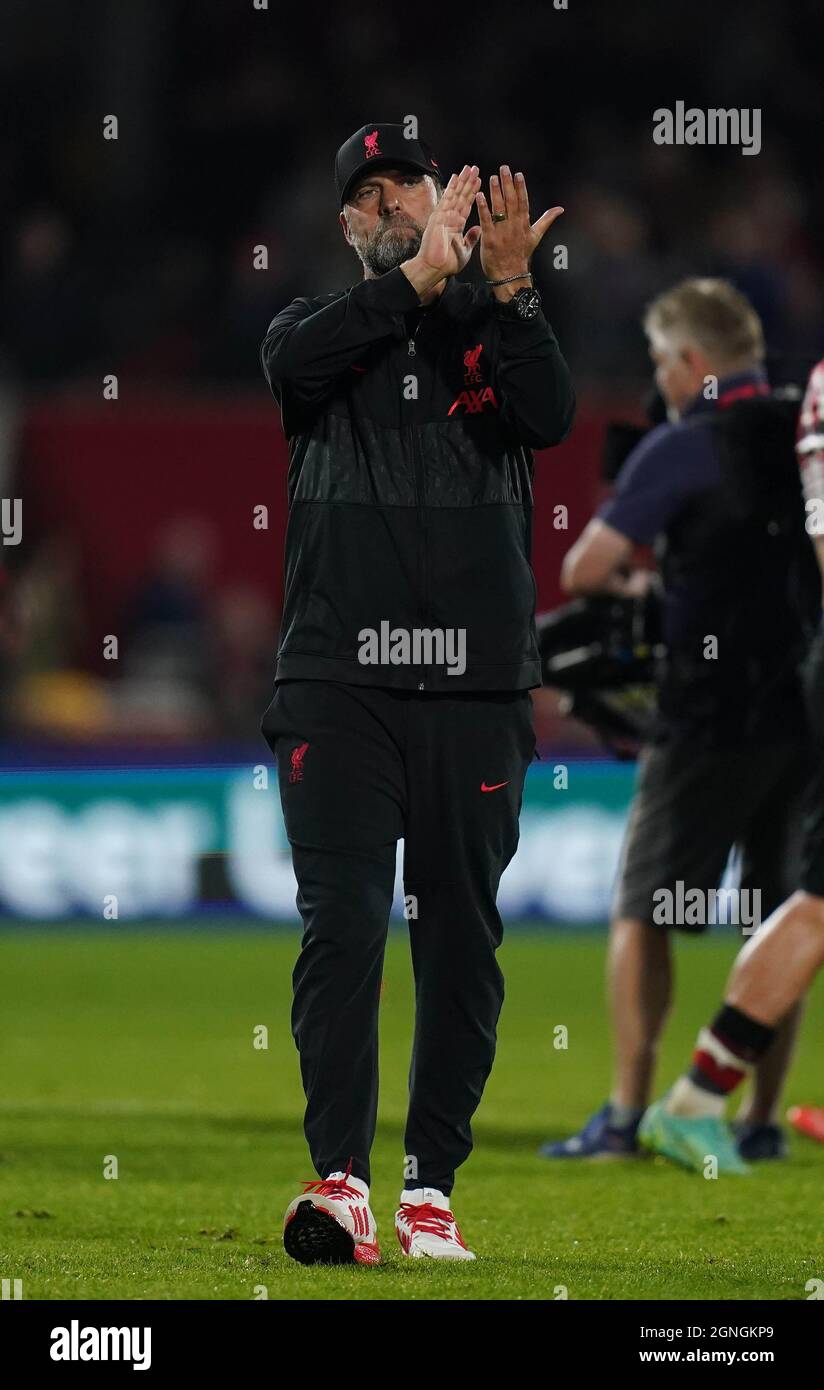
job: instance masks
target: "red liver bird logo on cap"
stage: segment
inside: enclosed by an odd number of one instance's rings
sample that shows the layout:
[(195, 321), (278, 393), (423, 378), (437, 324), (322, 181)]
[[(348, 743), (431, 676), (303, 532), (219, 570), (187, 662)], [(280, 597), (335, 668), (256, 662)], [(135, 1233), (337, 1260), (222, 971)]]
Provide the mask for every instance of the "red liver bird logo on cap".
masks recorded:
[(378, 146), (378, 129), (364, 136), (364, 141), (365, 153), (367, 158), (375, 156), (381, 153)]

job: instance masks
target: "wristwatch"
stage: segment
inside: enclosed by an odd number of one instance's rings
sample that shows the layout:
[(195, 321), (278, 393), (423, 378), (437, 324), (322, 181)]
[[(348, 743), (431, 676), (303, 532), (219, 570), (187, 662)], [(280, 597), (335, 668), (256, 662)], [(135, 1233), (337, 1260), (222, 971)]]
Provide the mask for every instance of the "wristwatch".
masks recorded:
[(502, 317), (509, 318), (525, 322), (535, 319), (540, 311), (542, 302), (539, 291), (531, 286), (525, 286), (518, 289), (509, 301), (498, 302), (497, 311)]

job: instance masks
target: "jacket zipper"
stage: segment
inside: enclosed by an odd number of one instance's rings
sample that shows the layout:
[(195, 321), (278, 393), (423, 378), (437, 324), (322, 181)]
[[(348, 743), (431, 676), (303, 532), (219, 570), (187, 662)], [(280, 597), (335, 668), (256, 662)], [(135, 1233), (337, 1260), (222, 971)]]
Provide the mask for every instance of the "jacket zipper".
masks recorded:
[[(428, 626), (429, 605), (428, 596), (428, 574), (425, 520), (423, 463), (418, 445), (417, 424), (409, 426), (414, 468), (416, 502), (418, 519), (419, 545), (420, 588), (422, 604), (423, 625)], [(420, 319), (412, 335), (408, 339), (408, 357), (416, 357), (415, 339), (423, 321)], [(425, 680), (420, 679), (417, 687), (421, 691), (425, 689)], [(418, 674), (423, 675), (422, 669)]]

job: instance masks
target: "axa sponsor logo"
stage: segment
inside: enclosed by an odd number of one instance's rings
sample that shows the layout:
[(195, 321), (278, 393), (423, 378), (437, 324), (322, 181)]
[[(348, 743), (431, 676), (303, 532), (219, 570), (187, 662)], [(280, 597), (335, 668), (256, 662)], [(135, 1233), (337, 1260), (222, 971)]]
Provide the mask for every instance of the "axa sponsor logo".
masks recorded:
[(487, 407), (497, 410), (499, 406), (492, 387), (488, 385), (479, 390), (469, 388), (461, 392), (449, 409), (447, 416), (451, 416), (454, 412), (462, 410), (467, 414), (474, 414), (483, 413)]

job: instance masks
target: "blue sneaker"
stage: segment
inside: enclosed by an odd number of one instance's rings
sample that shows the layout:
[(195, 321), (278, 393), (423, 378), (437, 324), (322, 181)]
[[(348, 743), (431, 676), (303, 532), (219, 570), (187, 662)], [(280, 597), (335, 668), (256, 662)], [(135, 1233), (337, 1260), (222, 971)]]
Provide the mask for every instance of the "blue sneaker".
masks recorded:
[(787, 1141), (783, 1128), (779, 1124), (769, 1123), (754, 1123), (735, 1121), (732, 1125), (740, 1157), (749, 1162), (768, 1160), (782, 1160), (788, 1158), (789, 1153)]
[(587, 1123), (579, 1134), (562, 1141), (549, 1141), (540, 1147), (539, 1155), (546, 1158), (574, 1158), (605, 1159), (637, 1156), (638, 1150), (636, 1139), (637, 1123), (619, 1129), (610, 1124), (611, 1105), (608, 1101)]

